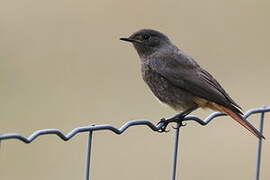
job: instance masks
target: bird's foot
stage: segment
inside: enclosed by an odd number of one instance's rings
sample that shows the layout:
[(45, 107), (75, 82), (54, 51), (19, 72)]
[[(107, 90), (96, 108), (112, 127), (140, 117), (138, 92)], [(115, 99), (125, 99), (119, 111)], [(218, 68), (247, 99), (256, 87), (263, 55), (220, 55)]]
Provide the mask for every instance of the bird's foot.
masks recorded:
[(164, 132), (169, 132), (169, 130), (166, 130), (167, 127), (170, 122), (166, 121), (168, 120), (164, 118), (162, 118), (158, 123), (157, 125), (162, 124), (161, 128), (159, 128), (161, 129), (157, 131), (161, 133)]
[(169, 132), (169, 130), (166, 130), (169, 123), (173, 122), (177, 123), (177, 126), (172, 128), (176, 129), (182, 126), (184, 126), (187, 124), (183, 123), (183, 120), (185, 116), (181, 115), (183, 114), (178, 114), (180, 115), (177, 115), (171, 118), (167, 119), (163, 118), (159, 121), (157, 125), (162, 124), (161, 128), (159, 128), (161, 129), (157, 131), (161, 133), (164, 132)]
[(177, 126), (172, 128), (177, 129), (181, 127), (181, 126), (185, 126), (187, 125), (183, 123), (184, 118), (198, 107), (192, 107), (178, 114), (173, 117), (168, 119), (162, 118), (158, 124), (156, 125), (162, 124), (161, 128), (157, 131), (161, 133), (163, 132), (167, 132), (170, 130), (166, 130), (167, 127), (169, 123), (173, 122), (177, 123)]

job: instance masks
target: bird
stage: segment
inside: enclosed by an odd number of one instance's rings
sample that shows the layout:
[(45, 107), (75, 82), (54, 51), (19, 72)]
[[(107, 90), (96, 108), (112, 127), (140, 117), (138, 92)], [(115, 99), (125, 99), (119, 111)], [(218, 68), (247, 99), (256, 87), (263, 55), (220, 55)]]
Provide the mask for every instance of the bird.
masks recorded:
[(228, 115), (261, 140), (266, 138), (260, 132), (243, 117), (242, 109), (228, 94), (217, 80), (208, 72), (199, 65), (192, 57), (188, 55), (173, 44), (167, 35), (159, 31), (151, 29), (142, 29), (135, 32), (128, 37), (120, 38), (120, 40), (132, 43), (139, 56), (140, 61), (142, 78), (149, 87), (152, 92), (161, 102), (166, 104), (175, 110), (180, 113), (173, 118), (169, 119), (163, 119), (159, 122), (165, 123), (161, 131), (166, 131), (166, 126), (171, 122), (182, 121), (184, 117), (199, 108), (207, 108), (215, 111), (219, 111)]

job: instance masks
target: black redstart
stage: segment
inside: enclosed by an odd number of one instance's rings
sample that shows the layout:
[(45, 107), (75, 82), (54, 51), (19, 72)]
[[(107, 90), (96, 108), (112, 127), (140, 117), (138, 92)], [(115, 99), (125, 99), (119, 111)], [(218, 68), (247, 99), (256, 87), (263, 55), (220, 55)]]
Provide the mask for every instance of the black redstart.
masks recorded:
[[(226, 113), (260, 139), (265, 137), (261, 133), (242, 117), (243, 114), (239, 105), (235, 103), (218, 82), (214, 79), (212, 75), (202, 68), (198, 64), (194, 59), (180, 50), (170, 41), (168, 37), (159, 31), (148, 29), (143, 29), (133, 33), (129, 38), (120, 38), (120, 40), (131, 42), (137, 51), (141, 61), (141, 70), (144, 81), (146, 82), (155, 96), (162, 102), (168, 105), (177, 111), (183, 111), (171, 121), (181, 121), (187, 114), (200, 107), (215, 110)], [(162, 131), (166, 131), (166, 127), (170, 120), (162, 120), (164, 124), (165, 128), (163, 126)]]

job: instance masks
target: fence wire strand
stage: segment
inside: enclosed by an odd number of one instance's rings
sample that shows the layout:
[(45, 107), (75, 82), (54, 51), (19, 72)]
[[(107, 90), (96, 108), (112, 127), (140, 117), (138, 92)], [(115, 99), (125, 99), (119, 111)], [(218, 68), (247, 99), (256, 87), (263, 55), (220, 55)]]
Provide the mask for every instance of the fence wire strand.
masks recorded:
[[(84, 180), (90, 180), (90, 166), (91, 158), (92, 140), (93, 132), (96, 131), (108, 130), (114, 133), (119, 135), (125, 132), (129, 128), (133, 126), (143, 125), (148, 127), (154, 131), (159, 131), (164, 124), (160, 122), (157, 126), (147, 120), (134, 120), (126, 123), (121, 127), (117, 128), (111, 125), (93, 125), (75, 128), (65, 135), (64, 133), (57, 129), (48, 129), (38, 130), (34, 132), (28, 137), (22, 135), (18, 133), (10, 133), (0, 134), (0, 148), (2, 148), (2, 140), (18, 140), (28, 144), (32, 142), (40, 136), (45, 135), (51, 134), (57, 136), (64, 141), (68, 141), (76, 135), (82, 133), (88, 132), (89, 133), (87, 141), (86, 154), (85, 169), (85, 173)], [(174, 140), (172, 166), (171, 179), (176, 180), (177, 157), (178, 151), (179, 137), (179, 133), (181, 126), (180, 124), (177, 124)], [(202, 119), (196, 116), (190, 115), (186, 116), (183, 121), (194, 121), (198, 123), (203, 126), (207, 125), (209, 123), (214, 119), (221, 116), (225, 116), (226, 114), (219, 112), (214, 112), (204, 119)], [(244, 115), (245, 118), (247, 118), (254, 114), (261, 113), (260, 120), (260, 129), (259, 127), (260, 132), (263, 132), (263, 128), (265, 116), (265, 112), (270, 112), (270, 107), (260, 107), (262, 108), (257, 108), (247, 111)], [(258, 140), (256, 156), (256, 174), (255, 179), (259, 180), (260, 174), (261, 162), (262, 140)]]

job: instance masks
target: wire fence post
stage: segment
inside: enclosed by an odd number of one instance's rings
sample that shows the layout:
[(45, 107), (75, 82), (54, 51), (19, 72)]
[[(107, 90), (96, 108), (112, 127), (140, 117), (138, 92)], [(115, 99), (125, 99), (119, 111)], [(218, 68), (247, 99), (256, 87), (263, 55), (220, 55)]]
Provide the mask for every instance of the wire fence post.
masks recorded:
[(176, 175), (177, 161), (178, 157), (177, 159), (178, 152), (179, 136), (180, 129), (181, 125), (181, 123), (177, 123), (177, 125), (175, 129), (174, 145), (173, 146), (173, 155), (172, 170), (172, 178), (170, 179), (175, 180), (176, 180)]
[(86, 157), (85, 172), (85, 180), (90, 180), (90, 169), (91, 155), (92, 139), (92, 131), (89, 131), (88, 138), (87, 137), (87, 142)]
[[(262, 145), (262, 139), (258, 139), (257, 149), (256, 166), (256, 180), (259, 180), (260, 176), (261, 159)], [(264, 122), (264, 112), (261, 112), (260, 121), (260, 126), (259, 130), (261, 134), (263, 134)]]

